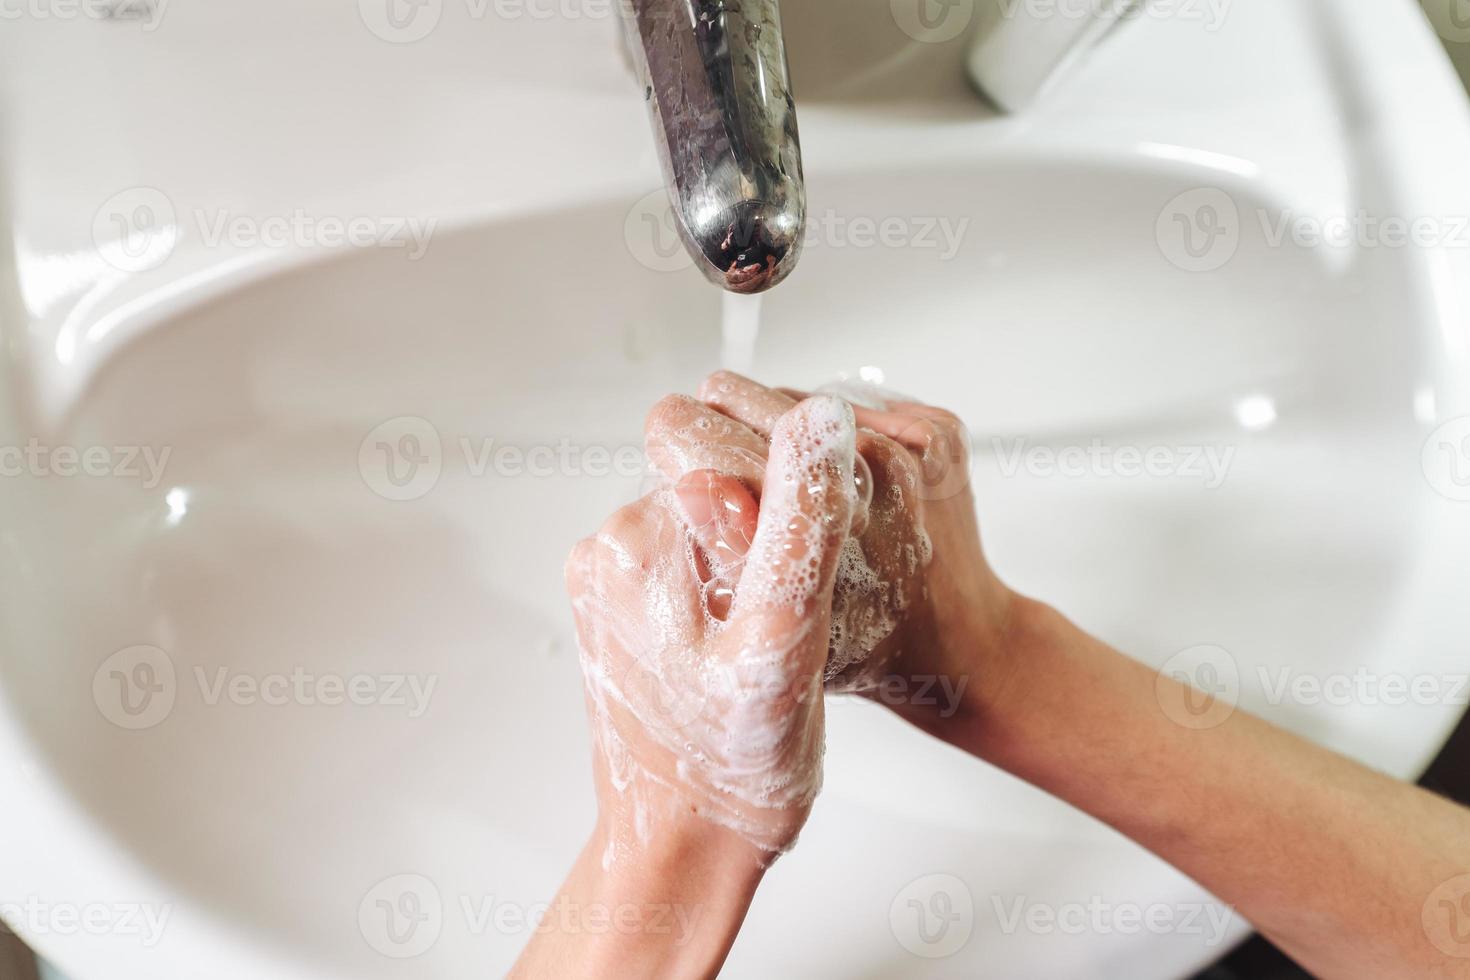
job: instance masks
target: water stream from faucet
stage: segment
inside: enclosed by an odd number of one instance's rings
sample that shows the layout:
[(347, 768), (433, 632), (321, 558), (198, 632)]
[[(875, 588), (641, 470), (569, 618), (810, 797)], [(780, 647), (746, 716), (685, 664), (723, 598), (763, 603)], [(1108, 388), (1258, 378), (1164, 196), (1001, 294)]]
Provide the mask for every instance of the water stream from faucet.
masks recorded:
[(763, 296), (759, 294), (743, 294), (726, 291), (723, 295), (721, 364), (725, 369), (749, 375), (753, 368), (755, 350), (760, 331)]

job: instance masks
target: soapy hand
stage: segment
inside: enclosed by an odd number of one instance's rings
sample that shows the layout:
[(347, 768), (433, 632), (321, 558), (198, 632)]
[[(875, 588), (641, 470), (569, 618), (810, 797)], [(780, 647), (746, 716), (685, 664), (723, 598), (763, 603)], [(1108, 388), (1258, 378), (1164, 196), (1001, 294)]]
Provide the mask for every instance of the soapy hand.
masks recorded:
[[(886, 400), (875, 390), (853, 396), (858, 431), (855, 476), (859, 509), (852, 536), (843, 545), (835, 584), (826, 678), (831, 689), (881, 696), (889, 679), (904, 682), (944, 678), (963, 685), (972, 672), (984, 671), (993, 685), (1005, 669), (1001, 651), (1013, 594), (995, 577), (983, 555), (969, 479), (969, 438), (961, 422), (950, 412), (909, 401)], [(673, 482), (696, 470), (715, 470), (739, 481), (754, 496), (763, 493), (766, 446), (778, 419), (794, 405), (800, 393), (773, 389), (723, 370), (707, 378), (697, 399), (677, 395), (664, 398), (650, 414), (646, 428), (647, 453), (656, 469)], [(921, 707), (883, 697), (884, 701), (924, 727), (933, 728)], [(698, 529), (713, 548), (721, 549), (728, 531), (714, 524)], [(726, 548), (731, 557), (722, 574), (739, 574), (739, 558)], [(718, 514), (722, 503), (715, 497), (701, 513)]]
[(600, 809), (609, 834), (605, 868), (626, 851), (635, 853), (670, 821), (697, 817), (728, 828), (768, 855), (792, 845), (820, 787), (824, 739), (822, 691), (837, 565), (860, 505), (855, 492), (856, 429), (852, 410), (842, 400), (818, 396), (770, 420), (770, 446), (760, 440), (758, 483), (764, 489), (759, 511), (750, 490), (739, 479), (698, 467), (679, 473), (675, 483), (618, 512), (599, 533), (576, 546), (567, 564), (567, 579), (577, 624), (594, 739)]

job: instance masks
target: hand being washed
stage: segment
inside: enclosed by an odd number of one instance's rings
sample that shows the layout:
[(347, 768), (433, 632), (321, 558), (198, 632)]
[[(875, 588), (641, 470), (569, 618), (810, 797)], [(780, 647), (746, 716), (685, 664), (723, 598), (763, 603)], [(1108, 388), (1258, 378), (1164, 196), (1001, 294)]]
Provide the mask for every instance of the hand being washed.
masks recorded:
[[(940, 678), (962, 681), (977, 671), (992, 692), (1004, 678), (1006, 661), (999, 653), (1009, 622), (1013, 594), (992, 573), (982, 551), (969, 478), (968, 436), (958, 418), (946, 411), (913, 402), (892, 401), (879, 408), (856, 406), (859, 506), (854, 535), (844, 544), (835, 584), (827, 679), (830, 688), (874, 695), (931, 731), (942, 721), (909, 699), (884, 697), (885, 684)], [(772, 389), (730, 372), (718, 372), (703, 382), (698, 399), (669, 395), (652, 410), (645, 429), (650, 462), (671, 482), (697, 471), (719, 471), (737, 479), (757, 497), (766, 483), (767, 445), (777, 421), (796, 404), (800, 393)], [(723, 588), (740, 569), (737, 552), (720, 539), (728, 532), (713, 524), (700, 530), (710, 548), (728, 555)], [(694, 500), (690, 509), (702, 515), (720, 515), (725, 504), (716, 489), (702, 505)], [(685, 487), (680, 494), (695, 495), (698, 487)]]
[(824, 396), (795, 405), (774, 424), (758, 521), (754, 499), (738, 481), (704, 469), (683, 473), (674, 488), (658, 492), (617, 513), (597, 535), (576, 547), (566, 570), (577, 623), (597, 753), (601, 806), (622, 836), (610, 842), (614, 848), (635, 849), (663, 813), (692, 813), (732, 830), (766, 852), (781, 852), (794, 841), (820, 785), (823, 738), (822, 679), (838, 556), (858, 508), (854, 493), (855, 425), (847, 404)]
[[(766, 866), (794, 842), (820, 789), (824, 734), (822, 687), (838, 558), (859, 508), (855, 493), (855, 425), (851, 409), (839, 399), (821, 396), (794, 406), (772, 425), (761, 510), (740, 480), (704, 469), (682, 473), (676, 483), (619, 511), (597, 534), (576, 546), (565, 569), (577, 626), (593, 740), (599, 815), (597, 827), (553, 905), (564, 914), (530, 942), (512, 976), (713, 976), (723, 961)], [(631, 928), (610, 930), (589, 925), (592, 915), (631, 923)], [(650, 910), (662, 910), (680, 929), (654, 929)]]

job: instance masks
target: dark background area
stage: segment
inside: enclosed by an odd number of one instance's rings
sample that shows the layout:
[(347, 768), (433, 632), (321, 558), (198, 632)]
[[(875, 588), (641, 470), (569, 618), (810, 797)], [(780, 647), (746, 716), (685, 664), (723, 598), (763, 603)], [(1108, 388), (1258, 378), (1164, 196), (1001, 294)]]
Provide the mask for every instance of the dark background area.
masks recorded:
[[(1310, 980), (1311, 975), (1294, 964), (1274, 946), (1260, 936), (1254, 936), (1214, 967), (1197, 975), (1193, 980)], [(1420, 781), (1420, 785), (1463, 803), (1470, 804), (1470, 715), (1461, 722), (1450, 741)]]

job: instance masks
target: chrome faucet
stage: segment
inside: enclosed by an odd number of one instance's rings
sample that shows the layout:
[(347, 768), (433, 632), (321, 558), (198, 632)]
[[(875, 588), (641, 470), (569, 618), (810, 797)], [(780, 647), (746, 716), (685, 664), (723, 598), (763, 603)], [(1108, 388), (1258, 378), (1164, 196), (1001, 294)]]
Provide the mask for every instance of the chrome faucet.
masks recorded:
[(799, 140), (777, 0), (624, 0), (629, 47), (648, 102), (678, 229), (685, 245), (706, 277), (729, 291), (758, 293), (781, 282), (796, 265), (805, 231), (806, 203)]
[[(758, 293), (780, 283), (797, 264), (805, 232), (806, 198), (797, 125), (778, 0), (621, 0), (629, 50), (650, 112), (678, 232), (688, 252), (709, 281), (736, 293)], [(977, 87), (1004, 111), (1018, 111), (1033, 100), (1086, 49), (1141, 7), (1143, 0), (1101, 0), (1087, 16), (1066, 18), (1030, 11), (1021, 3), (1002, 16), (1003, 4), (997, 0), (988, 25), (982, 16), (974, 32), (968, 70)]]

